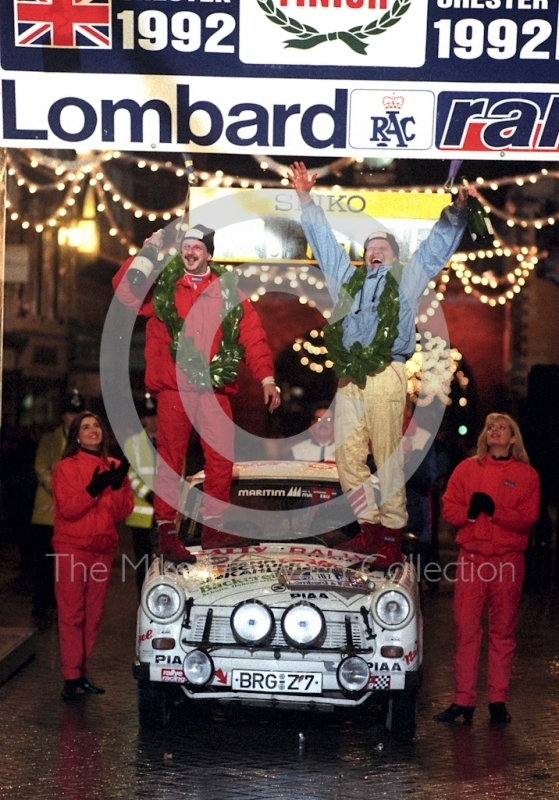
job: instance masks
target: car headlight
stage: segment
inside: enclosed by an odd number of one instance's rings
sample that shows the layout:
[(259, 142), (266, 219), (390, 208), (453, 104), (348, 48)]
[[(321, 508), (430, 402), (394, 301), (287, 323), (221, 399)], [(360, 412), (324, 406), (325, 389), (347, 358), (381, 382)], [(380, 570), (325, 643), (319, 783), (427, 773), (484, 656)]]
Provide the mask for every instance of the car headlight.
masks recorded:
[(344, 659), (338, 666), (337, 675), (338, 682), (343, 689), (350, 692), (358, 692), (363, 690), (367, 687), (369, 680), (369, 668), (366, 662), (362, 658), (355, 656)]
[(314, 605), (305, 601), (303, 601), (290, 607), (284, 614), (281, 623), (283, 634), (288, 644), (299, 647), (309, 647), (317, 643), (321, 638), (325, 631), (325, 621), (322, 612)]
[(190, 652), (185, 658), (183, 662), (183, 669), (187, 681), (194, 686), (201, 686), (209, 682), (214, 673), (214, 667), (213, 662), (209, 655), (203, 651), (197, 649)]
[(413, 612), (413, 608), (409, 599), (403, 592), (395, 590), (390, 590), (382, 593), (374, 600), (372, 608), (372, 613), (375, 620), (381, 627), (392, 629), (403, 627), (408, 622), (411, 617)]
[(159, 583), (148, 589), (143, 599), (144, 609), (148, 617), (162, 620), (169, 622), (176, 620), (183, 612), (185, 602), (184, 593), (170, 583)]
[(264, 604), (255, 600), (250, 600), (236, 605), (231, 618), (231, 627), (235, 638), (238, 642), (251, 646), (258, 646), (270, 639), (274, 631), (275, 621), (272, 611)]

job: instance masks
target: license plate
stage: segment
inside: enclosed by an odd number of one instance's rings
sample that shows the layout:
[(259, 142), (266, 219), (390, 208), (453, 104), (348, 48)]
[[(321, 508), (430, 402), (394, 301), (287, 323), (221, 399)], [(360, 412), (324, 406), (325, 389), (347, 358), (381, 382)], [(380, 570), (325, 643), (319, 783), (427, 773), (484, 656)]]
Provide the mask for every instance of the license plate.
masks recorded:
[(318, 694), (322, 693), (322, 673), (316, 673), (246, 670), (233, 670), (232, 677), (232, 689), (239, 691), (274, 693)]

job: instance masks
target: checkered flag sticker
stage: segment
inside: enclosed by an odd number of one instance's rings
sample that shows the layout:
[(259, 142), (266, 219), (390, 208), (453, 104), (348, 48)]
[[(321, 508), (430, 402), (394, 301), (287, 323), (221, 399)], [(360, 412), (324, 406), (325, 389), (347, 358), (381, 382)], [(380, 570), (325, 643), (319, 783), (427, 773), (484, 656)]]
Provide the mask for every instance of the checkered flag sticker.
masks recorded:
[(371, 676), (369, 680), (369, 688), (375, 690), (390, 690), (391, 686), (391, 680), (390, 676), (386, 676)]

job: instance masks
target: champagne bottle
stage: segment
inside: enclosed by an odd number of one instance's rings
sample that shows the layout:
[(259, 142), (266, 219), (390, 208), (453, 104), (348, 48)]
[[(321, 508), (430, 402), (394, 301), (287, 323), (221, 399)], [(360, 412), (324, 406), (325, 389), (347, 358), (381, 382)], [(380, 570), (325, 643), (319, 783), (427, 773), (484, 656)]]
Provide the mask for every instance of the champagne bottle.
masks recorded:
[[(134, 285), (139, 286), (143, 285), (150, 276), (154, 270), (159, 271), (163, 264), (157, 264), (160, 261), (158, 248), (148, 242), (139, 252), (134, 258), (128, 268), (126, 273), (129, 282)], [(158, 232), (162, 234), (162, 230)]]
[(495, 233), (490, 220), (483, 206), (477, 198), (469, 195), (467, 198), (467, 227), (474, 244), (479, 247), (487, 247), (492, 248), (494, 245)]

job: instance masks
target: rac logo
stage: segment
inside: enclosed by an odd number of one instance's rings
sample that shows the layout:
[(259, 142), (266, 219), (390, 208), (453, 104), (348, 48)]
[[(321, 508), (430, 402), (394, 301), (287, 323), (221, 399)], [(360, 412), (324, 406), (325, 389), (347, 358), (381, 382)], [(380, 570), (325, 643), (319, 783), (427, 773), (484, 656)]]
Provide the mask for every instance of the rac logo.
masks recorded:
[(559, 147), (559, 94), (527, 93), (519, 97), (511, 94), (497, 93), (475, 94), (443, 92), (439, 95), (437, 115), (437, 147), (442, 150), (446, 149), (474, 151), (527, 151), (534, 152), (557, 151)]

